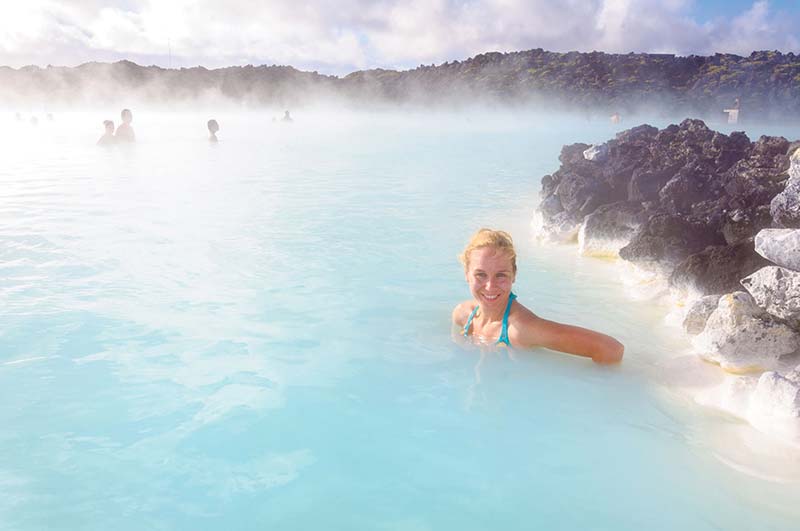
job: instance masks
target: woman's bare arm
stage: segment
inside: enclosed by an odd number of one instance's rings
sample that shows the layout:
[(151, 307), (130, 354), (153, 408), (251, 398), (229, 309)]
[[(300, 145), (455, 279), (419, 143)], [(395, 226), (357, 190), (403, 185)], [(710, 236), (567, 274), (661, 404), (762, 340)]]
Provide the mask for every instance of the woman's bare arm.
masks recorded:
[(520, 318), (517, 342), (511, 342), (523, 347), (533, 347), (540, 346), (556, 351), (588, 357), (597, 363), (608, 364), (621, 362), (624, 351), (624, 345), (610, 336), (581, 327), (559, 323), (540, 318), (527, 310)]

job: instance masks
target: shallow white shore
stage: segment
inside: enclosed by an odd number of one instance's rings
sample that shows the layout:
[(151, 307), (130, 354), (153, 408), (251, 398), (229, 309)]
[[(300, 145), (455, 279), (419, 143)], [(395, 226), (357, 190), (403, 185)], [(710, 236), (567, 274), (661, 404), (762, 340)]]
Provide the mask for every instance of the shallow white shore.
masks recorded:
[[(532, 239), (547, 252), (570, 255), (586, 269), (590, 269), (606, 283), (615, 284), (622, 298), (639, 313), (644, 304), (658, 321), (653, 336), (671, 336), (670, 347), (653, 352), (626, 345), (626, 356), (622, 364), (637, 364), (643, 375), (661, 388), (666, 400), (682, 403), (688, 409), (699, 408), (701, 419), (697, 425), (697, 435), (713, 448), (716, 457), (726, 464), (749, 475), (769, 481), (800, 483), (800, 420), (770, 406), (754, 394), (762, 372), (737, 374), (723, 370), (719, 365), (703, 359), (692, 344), (691, 337), (683, 330), (683, 321), (690, 304), (700, 296), (695, 293), (677, 293), (670, 290), (666, 278), (655, 271), (644, 270), (618, 258), (613, 246), (582, 253), (577, 237), (558, 242), (542, 235), (540, 217), (535, 213), (531, 221)], [(800, 354), (782, 357), (776, 370), (781, 373), (789, 372), (800, 364)]]

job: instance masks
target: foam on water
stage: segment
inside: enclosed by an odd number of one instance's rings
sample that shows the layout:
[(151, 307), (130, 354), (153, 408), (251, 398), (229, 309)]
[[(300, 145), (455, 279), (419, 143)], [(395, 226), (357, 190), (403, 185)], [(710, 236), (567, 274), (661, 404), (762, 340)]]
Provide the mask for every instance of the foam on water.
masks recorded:
[[(314, 529), (528, 529), (532, 528), (651, 529), (790, 529), (800, 518), (798, 453), (766, 440), (747, 424), (691, 402), (679, 388), (707, 386), (710, 376), (686, 369), (687, 340), (664, 322), (670, 303), (627, 296), (617, 262), (579, 257), (575, 249), (536, 244), (529, 224), (541, 176), (556, 170), (563, 143), (603, 141), (614, 134), (611, 124), (521, 113), (470, 114), (340, 115), (295, 111), (295, 124), (272, 123), (270, 113), (218, 113), (220, 144), (205, 142), (207, 116), (133, 111), (138, 145), (111, 149), (94, 147), (105, 114), (61, 113), (35, 128), (7, 117), (0, 137), (7, 152), (0, 167), (0, 472), (0, 529)], [(617, 367), (597, 367), (587, 360), (548, 352), (487, 351), (455, 345), (450, 336), (450, 311), (469, 295), (456, 256), (471, 233), (483, 225), (510, 230), (519, 248), (518, 295), (541, 316), (607, 331), (627, 344), (625, 363)]]

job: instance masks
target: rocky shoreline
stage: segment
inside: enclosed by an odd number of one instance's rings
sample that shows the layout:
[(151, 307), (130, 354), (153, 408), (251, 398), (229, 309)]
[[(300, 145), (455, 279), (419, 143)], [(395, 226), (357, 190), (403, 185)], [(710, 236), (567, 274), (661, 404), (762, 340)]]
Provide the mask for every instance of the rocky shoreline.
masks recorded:
[(800, 142), (791, 142), (782, 137), (763, 136), (753, 142), (742, 131), (726, 135), (709, 129), (701, 120), (688, 119), (660, 130), (647, 124), (635, 127), (600, 145), (576, 144), (564, 146), (559, 158), (561, 166), (554, 174), (543, 176), (540, 202), (533, 217), (536, 236), (549, 241), (577, 244), (581, 255), (618, 258), (631, 266), (634, 274), (657, 281), (683, 306), (682, 326), (699, 358), (718, 365), (726, 373), (722, 383), (714, 392), (713, 404), (747, 420), (761, 430), (800, 446)]
[(169, 69), (120, 61), (113, 63), (86, 63), (75, 67), (29, 66), (17, 69), (0, 66), (0, 96), (6, 105), (93, 105), (135, 101), (144, 104), (226, 102), (252, 106), (269, 105), (290, 106), (325, 102), (337, 105), (413, 104), (445, 107), (487, 105), (525, 105), (552, 110), (572, 110), (588, 116), (658, 111), (666, 116), (683, 115), (723, 118), (723, 110), (739, 99), (743, 120), (796, 121), (800, 118), (800, 56), (776, 51), (755, 51), (748, 56), (718, 53), (710, 56), (635, 53), (620, 54), (568, 52), (561, 53), (535, 49), (505, 53), (489, 52), (465, 59), (399, 71), (380, 68), (353, 72), (342, 77), (298, 70), (290, 66), (245, 65), (213, 69), (198, 67)]

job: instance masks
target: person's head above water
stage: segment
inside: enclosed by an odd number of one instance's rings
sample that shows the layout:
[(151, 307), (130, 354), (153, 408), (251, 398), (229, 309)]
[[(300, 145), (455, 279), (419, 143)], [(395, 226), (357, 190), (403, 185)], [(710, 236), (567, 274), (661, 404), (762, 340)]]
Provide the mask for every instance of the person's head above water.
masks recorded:
[(208, 129), (211, 134), (214, 134), (219, 131), (219, 127), (218, 122), (214, 119), (210, 119), (207, 123), (207, 125)]
[(509, 259), (513, 274), (516, 274), (517, 269), (516, 262), (516, 254), (511, 236), (507, 233), (503, 231), (482, 228), (475, 233), (470, 240), (459, 258), (467, 273), (470, 269), (472, 252), (481, 249), (488, 249), (506, 256)]
[(103, 122), (105, 129), (106, 134), (113, 134), (115, 129), (114, 122), (110, 120), (104, 120)]
[(118, 126), (115, 133), (115, 138), (118, 143), (132, 143), (136, 141), (134, 130), (131, 124), (132, 120), (132, 112), (128, 109), (123, 109), (120, 114), (122, 122)]
[(460, 257), (465, 269), (465, 278), (468, 284), (472, 295), (486, 310), (501, 313), (509, 304), (509, 300), (516, 273), (516, 254), (511, 236), (507, 232), (483, 228), (473, 235)]
[(541, 318), (521, 303), (512, 291), (517, 272), (516, 253), (511, 236), (503, 231), (482, 228), (473, 235), (459, 258), (464, 266), (465, 276), (472, 298), (457, 305), (453, 310), (452, 319), (454, 335), (469, 338), (482, 344), (492, 344), (525, 349), (540, 347), (587, 357), (599, 363), (617, 363), (623, 358), (624, 346), (612, 337), (588, 329), (560, 323)]

